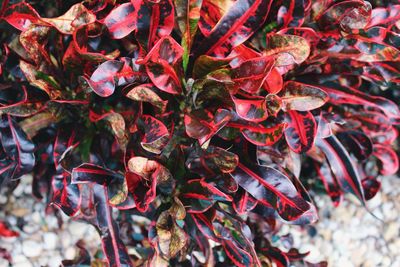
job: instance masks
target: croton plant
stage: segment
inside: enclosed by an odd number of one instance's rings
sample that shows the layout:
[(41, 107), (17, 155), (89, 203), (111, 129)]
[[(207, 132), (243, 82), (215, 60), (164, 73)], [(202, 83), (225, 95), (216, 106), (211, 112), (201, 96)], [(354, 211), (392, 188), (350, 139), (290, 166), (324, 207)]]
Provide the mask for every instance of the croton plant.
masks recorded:
[[(82, 1), (0, 0), (0, 184), (4, 192), (13, 190), (23, 174), (33, 174), (32, 192), (35, 197), (48, 204), (47, 212), (62, 213), (95, 226), (100, 235), (103, 252), (98, 262), (111, 266), (271, 266), (323, 266), (327, 263), (310, 263), (304, 260), (306, 254), (294, 249), (286, 250), (273, 246), (270, 239), (282, 224), (306, 225), (318, 221), (318, 204), (313, 201), (314, 194), (326, 192), (336, 207), (345, 195), (352, 195), (368, 210), (366, 201), (374, 197), (381, 185), (378, 176), (395, 174), (399, 164), (394, 147), (397, 136), (396, 125), (400, 124), (400, 110), (390, 90), (397, 90), (400, 85), (400, 5), (399, 1), (325, 0), (88, 0)], [(81, 245), (80, 257), (62, 262), (65, 266), (90, 265), (89, 255)]]

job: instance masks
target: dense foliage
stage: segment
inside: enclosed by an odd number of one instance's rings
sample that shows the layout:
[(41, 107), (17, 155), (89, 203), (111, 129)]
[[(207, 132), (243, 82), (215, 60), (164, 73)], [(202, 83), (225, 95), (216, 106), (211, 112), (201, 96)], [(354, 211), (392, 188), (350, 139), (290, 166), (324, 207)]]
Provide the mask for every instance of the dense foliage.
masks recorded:
[[(23, 174), (33, 173), (32, 194), (49, 204), (48, 212), (58, 212), (55, 206), (67, 215), (92, 224), (100, 234), (104, 253), (103, 262), (112, 266), (215, 266), (270, 266), (273, 261), (278, 266), (287, 266), (291, 263), (321, 266), (303, 261), (304, 256), (295, 249), (284, 251), (272, 246), (269, 239), (282, 223), (304, 225), (318, 221), (317, 206), (310, 197), (317, 192), (327, 191), (335, 206), (339, 205), (344, 194), (354, 195), (364, 207), (380, 188), (378, 176), (395, 174), (399, 164), (393, 145), (397, 137), (396, 125), (400, 122), (400, 111), (396, 103), (380, 95), (383, 89), (388, 97), (396, 97), (387, 90), (396, 90), (400, 80), (400, 5), (397, 1), (215, 0), (137, 0), (34, 1), (0, 0), (0, 38), (1, 42), (0, 73), (0, 186), (12, 189)], [(82, 247), (81, 256), (73, 261), (64, 261), (63, 265), (90, 264), (89, 256)]]

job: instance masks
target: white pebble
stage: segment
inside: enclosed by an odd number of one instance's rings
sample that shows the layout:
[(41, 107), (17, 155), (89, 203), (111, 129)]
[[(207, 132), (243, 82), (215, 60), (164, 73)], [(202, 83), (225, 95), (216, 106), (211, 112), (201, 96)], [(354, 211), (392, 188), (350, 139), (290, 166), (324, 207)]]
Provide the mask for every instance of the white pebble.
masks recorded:
[(52, 250), (56, 248), (57, 246), (58, 241), (58, 237), (55, 233), (49, 232), (48, 233), (44, 233), (43, 237), (44, 249), (48, 250)]
[(32, 258), (40, 255), (42, 251), (42, 244), (39, 243), (31, 240), (24, 240), (22, 246), (22, 250), (25, 256)]

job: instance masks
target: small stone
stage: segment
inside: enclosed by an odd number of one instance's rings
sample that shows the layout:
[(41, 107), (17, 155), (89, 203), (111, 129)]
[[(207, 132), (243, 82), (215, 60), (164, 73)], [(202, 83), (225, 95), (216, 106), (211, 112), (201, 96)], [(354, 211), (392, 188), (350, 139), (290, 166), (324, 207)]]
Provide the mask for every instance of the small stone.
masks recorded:
[(23, 231), (28, 234), (32, 234), (36, 232), (40, 229), (39, 225), (33, 223), (29, 223), (23, 226)]
[(58, 254), (54, 254), (56, 255), (52, 255), (52, 256), (48, 261), (48, 267), (59, 267), (61, 265), (61, 261), (64, 259)]
[(75, 221), (72, 221), (68, 227), (68, 229), (73, 236), (79, 239), (82, 238), (87, 231), (89, 225), (87, 224)]
[(320, 251), (316, 246), (309, 244), (303, 245), (301, 252), (305, 252), (309, 251), (310, 253), (307, 255), (305, 259), (310, 262), (318, 262), (322, 260), (323, 260), (322, 255), (321, 257)]
[(32, 222), (37, 223), (35, 224), (40, 224), (42, 221), (42, 217), (39, 212), (35, 211), (37, 212), (33, 212), (31, 216)]
[(28, 258), (23, 255), (16, 255), (14, 256), (13, 257), (13, 267), (17, 266), (18, 267), (29, 267), (33, 266), (31, 262), (28, 259)]
[(7, 260), (2, 258), (0, 258), (0, 266), (3, 267), (4, 266), (5, 267), (9, 266), (9, 264)]
[(32, 193), (32, 186), (30, 185), (28, 185), (24, 187), (24, 194), (29, 195), (33, 194)]
[(69, 247), (65, 250), (64, 255), (66, 259), (71, 259), (71, 260), (75, 258), (76, 253), (76, 249), (73, 247)]
[(0, 194), (0, 204), (2, 205), (6, 203), (8, 199), (6, 196), (7, 195), (4, 195)]
[(49, 250), (53, 250), (57, 247), (58, 237), (55, 233), (49, 232), (48, 233), (44, 233), (43, 237), (44, 249)]
[(65, 231), (63, 232), (61, 232), (60, 240), (61, 240), (62, 247), (65, 248), (69, 247), (72, 243), (72, 241), (71, 234), (69, 232)]
[(344, 257), (340, 257), (337, 261), (337, 266), (343, 266), (350, 267), (354, 267), (354, 265), (349, 259)]
[(17, 217), (24, 217), (30, 213), (30, 210), (26, 208), (16, 208), (11, 210), (11, 214)]
[(384, 266), (393, 266), (395, 265), (391, 265), (391, 260), (388, 256), (384, 256), (381, 261), (381, 265)]
[(46, 257), (40, 257), (37, 261), (37, 263), (41, 266), (47, 266), (48, 262), (48, 258)]
[(21, 183), (14, 189), (13, 194), (14, 196), (18, 198), (18, 197), (22, 196), (22, 195), (24, 191), (24, 187), (22, 183)]
[(56, 217), (54, 216), (46, 216), (46, 220), (45, 221), (47, 225), (48, 228), (51, 229), (58, 229), (58, 221)]
[(386, 241), (388, 241), (399, 236), (399, 228), (398, 224), (393, 222), (388, 225), (384, 231), (384, 237)]
[(22, 246), (22, 250), (24, 255), (31, 258), (36, 257), (37, 257), (41, 254), (42, 250), (42, 244), (39, 243), (31, 240), (24, 240)]

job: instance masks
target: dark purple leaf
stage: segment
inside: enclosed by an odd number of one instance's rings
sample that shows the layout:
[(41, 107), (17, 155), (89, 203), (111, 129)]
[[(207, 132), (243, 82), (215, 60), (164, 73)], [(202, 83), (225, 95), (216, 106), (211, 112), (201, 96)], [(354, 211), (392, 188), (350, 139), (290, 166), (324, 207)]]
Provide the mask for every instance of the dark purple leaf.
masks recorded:
[(287, 176), (281, 172), (271, 167), (252, 164), (247, 164), (239, 163), (238, 167), (231, 174), (237, 183), (261, 203), (274, 207), (282, 218), (289, 221), (295, 220), (310, 208), (309, 203), (302, 198), (296, 188)]
[(306, 112), (294, 111), (290, 111), (285, 114), (285, 120), (288, 124), (284, 131), (285, 137), (287, 142), (289, 146), (294, 152), (299, 153), (307, 152), (309, 150), (313, 147), (314, 142), (317, 132), (317, 124), (314, 117), (311, 112), (307, 111)]
[(364, 204), (365, 204), (364, 194), (362, 189), (360, 176), (358, 172), (357, 168), (353, 160), (338, 139), (333, 135), (323, 138), (316, 138), (316, 145), (325, 155), (328, 161), (332, 171), (338, 183), (344, 192), (350, 193), (354, 195)]
[(35, 164), (35, 156), (34, 154), (35, 146), (33, 142), (29, 140), (25, 133), (20, 127), (12, 118), (10, 115), (2, 114), (0, 120), (0, 139), (1, 143), (0, 150), (0, 186), (5, 183), (13, 179), (16, 179), (23, 175), (32, 171)]
[[(195, 54), (199, 55), (204, 54), (208, 55), (213, 54), (223, 56), (228, 54), (232, 48), (238, 46), (249, 38), (263, 23), (266, 19), (272, 1), (266, 0), (239, 0), (230, 4), (223, 15), (219, 19), (217, 24), (211, 29), (204, 39), (199, 47), (195, 50)], [(213, 12), (210, 8), (213, 4), (210, 0), (208, 5), (206, 1), (204, 1), (202, 11), (206, 13)]]

